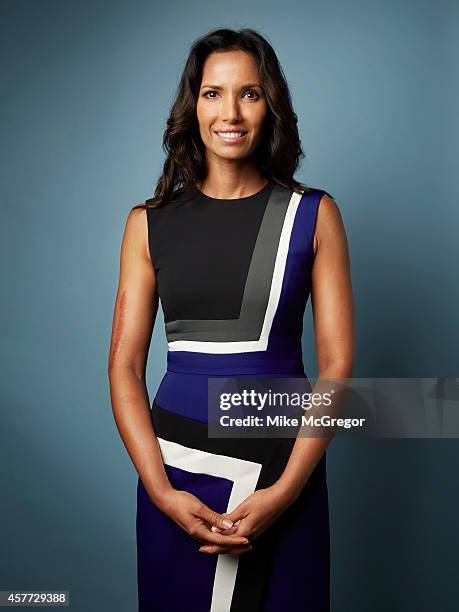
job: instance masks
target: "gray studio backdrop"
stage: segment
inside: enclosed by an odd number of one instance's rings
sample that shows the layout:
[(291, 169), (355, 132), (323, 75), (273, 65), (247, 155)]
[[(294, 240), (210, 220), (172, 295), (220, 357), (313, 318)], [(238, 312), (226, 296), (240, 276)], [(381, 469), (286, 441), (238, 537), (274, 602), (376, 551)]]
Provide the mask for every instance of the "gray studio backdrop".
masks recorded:
[[(253, 27), (269, 38), (278, 54), (291, 88), (306, 157), (297, 177), (334, 195), (342, 212), (349, 240), (356, 306), (358, 346), (355, 376), (458, 376), (458, 184), (452, 169), (458, 158), (458, 49), (452, 33), (457, 29), (458, 3), (451, 1), (293, 1), (248, 3), (115, 1), (1, 1), (2, 239), (2, 296), (1, 547), (0, 589), (69, 589), (74, 612), (130, 612), (136, 609), (135, 497), (136, 475), (117, 432), (111, 412), (106, 368), (122, 234), (130, 207), (150, 197), (163, 160), (160, 137), (190, 43), (213, 27)], [(457, 578), (458, 440), (348, 440), (335, 440), (327, 452), (332, 536), (332, 594), (334, 611), (455, 611), (459, 594)], [(162, 316), (159, 311), (150, 353), (148, 381), (151, 399), (165, 370), (166, 347)], [(310, 304), (306, 312), (304, 342), (306, 372), (316, 375)]]

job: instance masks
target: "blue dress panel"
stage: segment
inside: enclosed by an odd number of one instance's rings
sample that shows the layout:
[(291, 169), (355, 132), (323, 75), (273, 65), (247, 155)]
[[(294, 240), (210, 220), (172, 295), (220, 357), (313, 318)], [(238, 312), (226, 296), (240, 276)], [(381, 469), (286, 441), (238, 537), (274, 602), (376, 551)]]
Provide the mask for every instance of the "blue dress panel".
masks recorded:
[[(195, 191), (177, 192), (164, 207), (147, 209), (150, 254), (157, 278), (156, 308), (161, 300), (168, 346), (167, 367), (152, 404), (151, 416), (167, 474), (174, 488), (190, 492), (219, 513), (230, 512), (255, 490), (272, 485), (282, 474), (296, 439), (292, 438), (209, 438), (208, 433), (208, 377), (281, 377), (304, 378), (309, 386), (302, 359), (303, 314), (310, 294), (314, 234), (320, 200), (326, 191), (310, 188), (300, 194), (270, 180), (257, 194), (234, 200), (217, 199)], [(152, 503), (139, 477), (137, 495), (138, 612), (330, 612), (330, 541), (325, 452), (295, 502), (254, 542), (253, 550), (238, 556), (226, 554), (212, 555), (199, 552), (200, 545)]]

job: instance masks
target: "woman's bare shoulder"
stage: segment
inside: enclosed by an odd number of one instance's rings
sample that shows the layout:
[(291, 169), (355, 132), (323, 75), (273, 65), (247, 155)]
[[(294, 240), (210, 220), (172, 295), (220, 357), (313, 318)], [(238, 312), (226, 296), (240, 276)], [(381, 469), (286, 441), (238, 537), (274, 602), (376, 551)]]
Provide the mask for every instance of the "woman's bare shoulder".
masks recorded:
[(129, 212), (126, 219), (123, 240), (126, 250), (143, 254), (150, 258), (148, 246), (148, 227), (147, 212), (145, 208), (137, 208), (133, 207)]
[(315, 254), (320, 246), (321, 242), (342, 236), (345, 234), (343, 220), (339, 205), (333, 197), (325, 193), (321, 197), (318, 209), (314, 238), (314, 252)]

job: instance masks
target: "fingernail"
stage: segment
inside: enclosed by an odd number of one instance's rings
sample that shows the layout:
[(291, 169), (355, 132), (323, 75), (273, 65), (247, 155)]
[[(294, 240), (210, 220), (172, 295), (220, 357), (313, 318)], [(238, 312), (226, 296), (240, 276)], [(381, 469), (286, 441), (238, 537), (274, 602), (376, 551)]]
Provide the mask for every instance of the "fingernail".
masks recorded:
[(245, 538), (244, 538), (243, 542), (244, 544), (248, 544), (249, 542), (249, 540)]
[(222, 525), (226, 528), (230, 528), (234, 525), (233, 524), (230, 520), (226, 519), (225, 518), (222, 522)]
[(218, 527), (214, 526), (212, 526), (211, 529), (212, 532), (220, 532), (220, 529)]

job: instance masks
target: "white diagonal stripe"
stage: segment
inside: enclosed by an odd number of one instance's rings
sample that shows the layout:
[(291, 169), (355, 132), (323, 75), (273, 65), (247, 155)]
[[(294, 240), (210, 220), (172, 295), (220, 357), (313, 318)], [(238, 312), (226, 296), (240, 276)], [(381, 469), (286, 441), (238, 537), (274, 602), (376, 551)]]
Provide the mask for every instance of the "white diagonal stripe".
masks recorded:
[[(194, 473), (202, 473), (234, 481), (226, 512), (231, 512), (240, 503), (254, 491), (259, 477), (262, 465), (258, 463), (224, 455), (215, 454), (185, 446), (157, 437), (164, 464)], [(236, 578), (239, 557), (235, 555), (219, 554), (216, 567), (210, 612), (229, 612)]]

